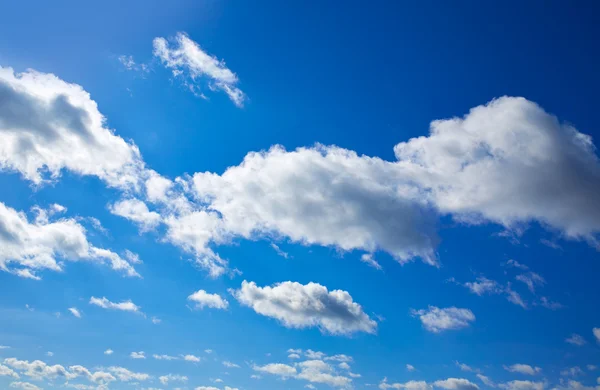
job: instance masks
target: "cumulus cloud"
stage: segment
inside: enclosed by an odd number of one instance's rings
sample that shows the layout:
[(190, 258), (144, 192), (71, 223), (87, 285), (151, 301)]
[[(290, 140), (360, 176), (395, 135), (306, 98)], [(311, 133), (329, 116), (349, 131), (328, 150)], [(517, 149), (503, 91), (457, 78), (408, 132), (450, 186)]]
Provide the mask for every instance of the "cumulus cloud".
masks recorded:
[(535, 375), (541, 372), (541, 368), (539, 367), (534, 367), (530, 365), (524, 364), (514, 364), (510, 366), (503, 366), (505, 370), (509, 371), (510, 372), (523, 374), (528, 375)]
[(140, 307), (136, 305), (130, 300), (125, 301), (116, 303), (111, 301), (104, 297), (101, 298), (91, 297), (89, 303), (96, 306), (106, 309), (132, 312), (141, 314)]
[(593, 328), (592, 331), (593, 334), (596, 339), (597, 342), (600, 342), (600, 328)]
[(305, 285), (295, 282), (283, 282), (273, 286), (259, 287), (253, 282), (244, 281), (240, 289), (231, 292), (235, 298), (242, 304), (251, 308), (259, 314), (276, 319), (286, 327), (295, 328), (318, 327), (322, 332), (337, 335), (347, 335), (357, 332), (375, 333), (378, 324), (368, 317), (360, 305), (355, 303), (348, 292), (340, 290), (328, 291), (327, 287), (314, 283), (309, 283)]
[(442, 388), (448, 390), (477, 390), (480, 388), (475, 384), (466, 379), (458, 378), (448, 378), (448, 379), (436, 381), (433, 383), (434, 387)]
[(228, 301), (217, 294), (212, 294), (208, 293), (204, 290), (198, 290), (186, 298), (190, 301), (194, 303), (196, 308), (199, 309), (209, 308), (218, 309), (227, 309), (229, 305)]
[(0, 365), (0, 376), (6, 376), (11, 377), (15, 379), (19, 379), (20, 378), (18, 374), (15, 371), (8, 367), (1, 364)]
[(201, 358), (198, 357), (194, 355), (189, 354), (182, 357), (186, 361), (192, 362), (197, 363), (195, 362), (200, 362)]
[(8, 385), (12, 388), (14, 388), (24, 390), (42, 390), (41, 388), (29, 382), (15, 381), (16, 382), (12, 382)]
[(4, 364), (20, 372), (24, 375), (37, 380), (63, 378), (67, 380), (74, 377), (72, 373), (69, 373), (65, 367), (61, 365), (49, 365), (42, 361), (38, 360), (30, 362), (26, 360), (21, 360), (14, 358), (4, 358)]
[(133, 372), (125, 368), (116, 366), (112, 366), (106, 369), (121, 381), (125, 382), (138, 381), (145, 381), (151, 378), (149, 374), (143, 373), (139, 373)]
[(439, 309), (441, 308), (433, 306), (429, 306), (428, 309), (416, 310), (412, 310), (412, 315), (418, 317), (421, 321), (426, 330), (436, 333), (448, 330), (454, 330), (468, 327), (470, 323), (475, 321), (475, 316), (471, 310), (467, 309), (452, 307)]
[(152, 230), (158, 226), (161, 220), (160, 214), (154, 211), (150, 211), (145, 203), (137, 199), (124, 199), (110, 206), (109, 209), (111, 213), (127, 219), (137, 224), (142, 232), (144, 232)]
[(407, 370), (407, 371), (411, 372), (416, 370), (414, 366), (410, 364), (406, 364), (406, 366), (405, 366)]
[(253, 366), (254, 370), (260, 372), (278, 376), (283, 379), (292, 378), (303, 380), (314, 383), (326, 384), (333, 387), (346, 387), (351, 384), (352, 379), (336, 372), (333, 366), (322, 360), (307, 360), (302, 362), (296, 363), (293, 366), (280, 363), (273, 363), (262, 366)]
[(67, 169), (77, 174), (96, 176), (110, 186), (125, 189), (137, 186), (139, 171), (144, 168), (138, 148), (117, 136), (105, 126), (105, 119), (90, 96), (81, 86), (68, 83), (51, 74), (40, 73), (32, 70), (16, 74), (13, 69), (0, 67), (0, 148), (0, 169), (19, 172), (24, 178), (38, 185), (58, 177), (63, 169)]
[(195, 94), (202, 94), (200, 83), (203, 80), (208, 80), (208, 87), (212, 90), (219, 90), (225, 92), (237, 107), (242, 107), (246, 97), (244, 93), (237, 87), (239, 80), (236, 74), (231, 71), (222, 61), (204, 51), (197, 43), (192, 40), (184, 33), (178, 33), (174, 38), (170, 40), (160, 37), (155, 38), (153, 42), (154, 50), (154, 55), (160, 59), (164, 66), (172, 70), (175, 77), (183, 77), (185, 85)]
[(502, 97), (482, 106), (474, 107), (465, 117), (431, 122), (430, 136), (415, 138), (395, 146), (397, 159), (405, 163), (423, 186), (429, 189), (431, 197), (440, 211), (450, 213), (458, 219), (472, 223), (492, 221), (509, 228), (531, 221), (536, 221), (560, 231), (567, 237), (595, 242), (594, 236), (600, 229), (600, 209), (596, 195), (600, 190), (600, 166), (591, 138), (569, 125), (560, 123), (557, 118), (547, 113), (539, 106), (523, 98)]
[(49, 222), (47, 212), (37, 207), (38, 216), (35, 220), (29, 221), (25, 213), (17, 211), (0, 202), (0, 270), (12, 273), (22, 277), (39, 280), (38, 272), (42, 270), (63, 271), (64, 266), (60, 260), (73, 261), (86, 261), (109, 264), (111, 268), (132, 277), (140, 277), (131, 264), (112, 251), (93, 246), (87, 239), (85, 228), (74, 219), (64, 218), (55, 221)]

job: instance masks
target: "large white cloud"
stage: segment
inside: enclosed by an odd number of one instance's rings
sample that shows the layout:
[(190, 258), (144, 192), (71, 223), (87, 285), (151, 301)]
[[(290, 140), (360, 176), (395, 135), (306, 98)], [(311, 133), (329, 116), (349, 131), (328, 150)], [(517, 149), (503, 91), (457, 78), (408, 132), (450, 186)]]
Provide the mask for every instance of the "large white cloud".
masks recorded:
[(249, 153), (239, 166), (231, 167), (221, 175), (210, 173), (196, 173), (193, 180), (197, 198), (222, 215), (222, 227), (228, 232), (246, 238), (274, 235), (286, 237), (298, 243), (332, 246), (345, 251), (357, 249), (371, 252), (380, 249), (388, 252), (402, 263), (418, 256), (431, 265), (438, 263), (434, 251), (437, 239), (434, 229), (435, 220), (427, 205), (420, 201), (420, 189), (409, 182), (394, 163), (358, 155), (351, 151), (335, 147), (317, 146), (313, 148), (302, 148), (289, 152), (280, 147), (273, 147), (268, 152)]
[(60, 260), (73, 261), (88, 261), (100, 263), (107, 263), (115, 270), (122, 272), (128, 276), (139, 276), (131, 264), (112, 251), (96, 247), (88, 242), (85, 228), (74, 219), (70, 218), (62, 218), (50, 223), (46, 211), (37, 208), (38, 216), (35, 220), (30, 222), (25, 214), (9, 207), (0, 201), (0, 269), (27, 278), (40, 279), (36, 272), (43, 270), (62, 271), (64, 266)]
[(171, 41), (161, 37), (155, 38), (153, 42), (154, 50), (154, 55), (159, 58), (166, 67), (173, 70), (173, 74), (177, 77), (189, 77), (192, 81), (183, 81), (186, 85), (193, 93), (204, 96), (200, 89), (199, 83), (202, 78), (207, 78), (209, 82), (208, 86), (212, 90), (220, 90), (226, 93), (236, 106), (240, 107), (244, 105), (245, 95), (237, 86), (239, 80), (236, 74), (231, 71), (222, 61), (204, 51), (197, 43), (192, 40), (184, 33), (178, 33)]
[(115, 135), (105, 125), (105, 119), (99, 111), (96, 103), (81, 86), (68, 83), (51, 74), (40, 73), (32, 70), (16, 74), (13, 69), (0, 67), (0, 168), (19, 172), (25, 178), (37, 184), (58, 176), (64, 168), (78, 174), (97, 176), (111, 186), (126, 189), (137, 186), (139, 171), (144, 168), (138, 148)]
[(316, 283), (309, 283), (305, 285), (295, 282), (283, 282), (273, 286), (259, 287), (253, 282), (244, 281), (240, 289), (231, 292), (241, 304), (251, 308), (259, 314), (279, 320), (286, 327), (297, 328), (318, 327), (322, 332), (337, 335), (347, 335), (357, 332), (375, 333), (378, 324), (367, 315), (359, 304), (355, 303), (348, 292), (341, 290), (328, 291), (326, 287)]
[(439, 309), (441, 308), (433, 306), (429, 306), (428, 309), (417, 310), (413, 310), (412, 314), (419, 317), (426, 330), (437, 333), (447, 330), (454, 330), (468, 327), (470, 323), (475, 321), (475, 315), (468, 309), (452, 307)]
[(430, 190), (432, 200), (441, 211), (471, 222), (492, 221), (508, 227), (534, 220), (560, 230), (566, 237), (593, 239), (600, 229), (600, 164), (591, 138), (569, 125), (563, 124), (536, 104), (523, 98), (502, 97), (486, 105), (473, 108), (465, 117), (432, 122), (429, 136), (412, 139), (395, 147), (396, 156), (421, 186)]

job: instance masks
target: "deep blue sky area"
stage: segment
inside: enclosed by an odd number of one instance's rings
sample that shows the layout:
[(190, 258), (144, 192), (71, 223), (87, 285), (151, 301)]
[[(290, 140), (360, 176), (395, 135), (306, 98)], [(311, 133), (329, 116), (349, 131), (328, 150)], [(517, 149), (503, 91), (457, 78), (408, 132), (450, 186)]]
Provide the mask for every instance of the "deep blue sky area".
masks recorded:
[[(598, 145), (600, 3), (592, 1), (169, 1), (45, 1), (2, 2), (0, 6), (0, 83), (38, 102), (42, 128), (19, 124), (34, 122), (13, 95), (0, 96), (0, 272), (0, 314), (0, 387), (31, 389), (81, 385), (80, 389), (178, 388), (208, 390), (335, 388), (347, 389), (472, 390), (491, 388), (511, 390), (594, 390), (600, 383), (600, 284), (600, 162), (594, 145)], [(58, 143), (79, 137), (69, 118), (51, 118), (40, 81), (20, 85), (20, 73), (30, 69), (82, 87), (103, 116), (109, 139), (125, 139), (127, 151), (139, 147), (139, 189), (120, 187), (101, 175), (67, 163), (90, 148), (103, 148), (91, 163), (100, 167), (120, 158), (118, 150), (96, 141), (61, 150)], [(505, 96), (526, 98), (502, 100), (494, 116), (479, 118), (473, 134), (451, 133), (442, 146), (432, 143), (418, 169), (394, 155), (394, 145), (419, 137), (428, 142), (433, 121), (470, 116), (471, 110)], [(49, 239), (43, 230), (67, 222), (79, 227), (91, 247), (106, 249), (123, 260), (131, 250), (144, 262), (132, 264), (141, 277), (124, 277), (92, 255), (69, 252), (76, 238)], [(173, 44), (185, 36), (223, 73), (188, 63), (172, 64), (156, 53), (156, 37)], [(262, 290), (249, 298), (257, 301), (293, 281), (303, 293), (250, 304), (241, 297), (244, 279)], [(440, 263), (432, 266), (418, 248), (411, 256), (398, 256), (413, 231), (434, 238), (426, 245)], [(142, 217), (160, 219), (150, 229), (115, 208), (120, 201), (136, 199), (149, 207)], [(241, 162), (278, 144), (288, 151), (269, 166), (250, 169)], [(169, 181), (168, 200), (152, 201), (148, 187), (149, 168)], [(491, 158), (478, 175), (448, 174), (458, 159), (464, 168), (483, 155)], [(47, 162), (26, 147), (29, 143), (63, 161), (51, 179)], [(204, 258), (228, 260), (227, 272), (214, 278), (201, 263)], [(49, 255), (62, 269), (44, 268), (33, 253), (51, 247)], [(91, 297), (135, 304), (136, 310), (91, 304)], [(206, 193), (192, 186), (194, 173), (213, 174)], [(49, 210), (53, 203), (67, 209), (37, 221), (34, 206)], [(227, 304), (198, 303), (188, 297), (200, 290)], [(339, 157), (340, 165), (327, 165), (334, 145), (356, 155)], [(30, 163), (49, 180), (39, 183), (26, 173), (22, 160)], [(175, 243), (173, 223), (189, 223), (181, 241)], [(29, 228), (21, 228), (2, 209), (17, 211)], [(334, 290), (343, 290), (358, 308), (337, 301)], [(294, 160), (295, 148), (318, 152), (300, 160)], [(185, 218), (207, 213), (218, 221), (190, 221)], [(76, 106), (81, 98), (53, 90), (49, 96), (65, 96)], [(18, 269), (31, 269), (41, 280), (18, 276)], [(227, 88), (242, 92), (243, 103), (237, 104)], [(312, 292), (311, 281), (327, 289), (325, 296)], [(76, 365), (87, 367), (91, 374), (74, 374)], [(37, 359), (45, 369), (25, 368)], [(488, 281), (483, 291), (468, 283)], [(92, 376), (95, 371), (113, 376), (111, 380)], [(362, 258), (370, 253), (380, 270)], [(190, 209), (175, 208), (179, 196)], [(472, 151), (461, 149), (463, 142), (472, 142)], [(225, 80), (225, 72), (236, 74), (233, 82)], [(41, 136), (56, 125), (56, 134)], [(171, 361), (152, 357), (169, 354)]]

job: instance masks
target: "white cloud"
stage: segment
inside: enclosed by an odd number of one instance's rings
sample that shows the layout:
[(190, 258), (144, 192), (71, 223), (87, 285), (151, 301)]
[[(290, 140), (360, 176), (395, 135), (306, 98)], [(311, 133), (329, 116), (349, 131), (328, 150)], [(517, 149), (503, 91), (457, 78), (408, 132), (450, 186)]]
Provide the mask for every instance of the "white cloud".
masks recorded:
[(578, 376), (584, 374), (583, 370), (579, 367), (578, 366), (574, 366), (563, 370), (559, 373), (563, 376)]
[(146, 359), (146, 357), (144, 351), (135, 352), (135, 351), (130, 353), (130, 357), (133, 359)]
[(475, 384), (466, 379), (458, 378), (447, 378), (449, 379), (435, 381), (433, 384), (435, 388), (436, 387), (442, 388), (448, 390), (477, 390), (480, 388)]
[(407, 371), (411, 372), (416, 370), (414, 366), (410, 364), (406, 364), (406, 366), (405, 366), (407, 370)]
[(180, 375), (169, 374), (167, 375), (161, 376), (160, 375), (159, 380), (162, 384), (166, 386), (171, 382), (175, 381), (182, 382), (184, 383), (188, 381), (188, 377)]
[(130, 300), (125, 301), (117, 303), (109, 301), (107, 298), (103, 297), (101, 298), (91, 297), (89, 303), (100, 307), (106, 309), (124, 311), (132, 312), (141, 314), (140, 307), (136, 305)]
[[(0, 270), (13, 273), (22, 277), (40, 280), (37, 272), (42, 270), (63, 271), (63, 264), (56, 260), (78, 261), (87, 261), (110, 264), (112, 269), (122, 272), (128, 276), (140, 276), (128, 262), (109, 250), (98, 248), (88, 242), (85, 228), (74, 219), (64, 218), (50, 223), (46, 217), (38, 218), (30, 223), (25, 213), (17, 211), (0, 202)], [(38, 213), (44, 210), (37, 208)]]
[(455, 364), (462, 370), (460, 371), (471, 372), (479, 372), (479, 370), (472, 367), (466, 364), (456, 361)]
[(206, 307), (216, 309), (227, 309), (229, 305), (228, 301), (223, 298), (217, 294), (212, 294), (208, 293), (204, 290), (199, 290), (188, 296), (187, 300), (194, 302), (196, 309), (203, 309)]
[(18, 374), (15, 371), (8, 367), (1, 364), (0, 365), (0, 376), (7, 376), (11, 377), (15, 379), (19, 379), (20, 378)]
[(66, 370), (62, 365), (49, 365), (42, 361), (36, 360), (31, 362), (14, 358), (4, 358), (4, 364), (15, 370), (22, 372), (22, 374), (37, 380), (48, 379), (53, 379), (61, 377), (67, 380), (74, 376)]
[(112, 349), (108, 349), (104, 351), (104, 354), (107, 355), (111, 355), (115, 352)]
[(153, 42), (154, 50), (154, 55), (159, 58), (166, 67), (173, 70), (173, 74), (177, 77), (185, 76), (191, 78), (191, 83), (184, 81), (191, 91), (197, 94), (201, 93), (199, 85), (200, 79), (205, 78), (209, 80), (209, 88), (212, 90), (220, 90), (226, 93), (236, 106), (241, 107), (246, 97), (242, 91), (237, 87), (239, 80), (235, 73), (228, 69), (223, 61), (221, 61), (205, 52), (197, 43), (192, 40), (184, 33), (179, 33), (170, 42), (166, 39), (161, 37), (155, 38)]
[(293, 354), (289, 354), (288, 357), (290, 359), (300, 359), (300, 355), (295, 353), (291, 353)]
[(12, 388), (20, 389), (25, 390), (42, 390), (41, 388), (35, 385), (28, 382), (14, 381), (16, 382), (11, 382), (9, 386)]
[(253, 366), (253, 370), (265, 373), (286, 377), (296, 376), (297, 372), (296, 368), (292, 366), (280, 363), (273, 363), (262, 366)]
[(152, 357), (157, 360), (168, 360), (166, 361), (174, 360), (178, 360), (179, 358), (175, 356), (173, 356), (162, 354), (164, 355), (153, 354)]
[(540, 305), (548, 309), (553, 310), (557, 310), (561, 309), (565, 307), (564, 305), (558, 302), (552, 301), (546, 297), (540, 297)]
[(297, 363), (293, 366), (280, 363), (273, 363), (262, 366), (253, 366), (253, 370), (260, 372), (279, 376), (283, 379), (292, 378), (303, 380), (313, 383), (317, 383), (326, 384), (333, 387), (347, 387), (352, 383), (352, 378), (337, 374), (333, 366), (321, 360), (307, 360), (302, 362)]
[(74, 316), (78, 318), (81, 318), (81, 314), (79, 310), (77, 308), (71, 307), (72, 308), (68, 308), (69, 312)]
[(596, 339), (597, 342), (600, 342), (600, 328), (593, 328), (592, 331), (593, 334)]
[(0, 169), (16, 171), (37, 185), (59, 176), (63, 168), (80, 175), (90, 175), (98, 177), (112, 187), (131, 188), (137, 186), (138, 176), (143, 164), (138, 148), (115, 135), (112, 130), (105, 127), (105, 119), (88, 93), (79, 85), (67, 83), (53, 75), (41, 73), (31, 70), (16, 74), (13, 69), (0, 67), (0, 99), (5, 102), (0, 109)]
[(146, 73), (150, 71), (149, 67), (145, 64), (141, 64), (137, 63), (131, 55), (121, 55), (117, 57), (117, 60), (121, 63), (124, 68), (130, 71), (133, 71)]
[(159, 324), (163, 321), (162, 320), (154, 316), (152, 317), (151, 318), (151, 322), (154, 324)]
[(45, 353), (47, 354), (46, 355), (50, 357), (51, 357), (55, 354), (53, 352), (49, 351)]
[(582, 346), (586, 344), (586, 341), (581, 335), (573, 333), (573, 334), (566, 339), (564, 340), (568, 343), (578, 346)]
[(160, 214), (154, 211), (150, 211), (145, 203), (137, 199), (126, 199), (119, 201), (109, 207), (111, 213), (127, 219), (135, 223), (139, 226), (141, 232), (151, 231), (157, 227), (161, 220)]
[(429, 331), (437, 333), (447, 330), (454, 330), (464, 328), (469, 326), (471, 322), (475, 321), (475, 316), (471, 310), (467, 309), (452, 307), (439, 309), (441, 308), (430, 306), (427, 310), (413, 310), (412, 312), (413, 316), (418, 316), (425, 328)]
[(528, 375), (535, 375), (541, 372), (541, 368), (539, 367), (535, 367), (525, 364), (514, 364), (510, 366), (503, 366), (505, 370), (509, 371), (510, 372), (523, 374)]
[(378, 270), (382, 270), (383, 269), (381, 265), (376, 261), (371, 253), (366, 253), (361, 256), (360, 260), (370, 266)]
[(468, 288), (471, 292), (480, 296), (487, 294), (499, 294), (503, 292), (504, 288), (495, 281), (489, 279), (485, 277), (477, 277), (475, 282), (468, 282), (463, 285)]
[(145, 381), (151, 378), (149, 374), (143, 373), (139, 373), (133, 372), (125, 368), (116, 366), (110, 366), (107, 370), (114, 375), (121, 381), (125, 382), (136, 381)]
[[(322, 359), (326, 357), (326, 354), (320, 351), (314, 351), (311, 349), (309, 349), (305, 351), (305, 356), (309, 359), (314, 360), (318, 360)], [(299, 350), (301, 354), (301, 352), (303, 351)]]
[(196, 387), (195, 390), (220, 390), (219, 388), (211, 386), (198, 386), (200, 387)]
[[(230, 167), (222, 176), (207, 172), (195, 174), (193, 180), (197, 198), (210, 203), (210, 208), (219, 212), (210, 222), (221, 228), (213, 241), (228, 239), (227, 234), (252, 239), (275, 234), (306, 245), (330, 246), (342, 251), (361, 250), (372, 252), (381, 249), (393, 255), (398, 261), (405, 262), (419, 256), (429, 264), (438, 264), (434, 249), (437, 239), (434, 229), (435, 217), (419, 197), (419, 191), (401, 175), (396, 164), (376, 158), (369, 158), (341, 148), (318, 145), (312, 148), (302, 148), (289, 152), (277, 145), (268, 151), (248, 153), (241, 165)], [(209, 233), (217, 228), (207, 224), (204, 232)]]
[(236, 364), (229, 361), (223, 361), (222, 363), (225, 367), (232, 368), (240, 368), (240, 366)]
[(259, 287), (253, 282), (244, 281), (240, 289), (231, 292), (241, 304), (251, 308), (259, 314), (279, 320), (286, 327), (295, 328), (318, 327), (322, 332), (337, 335), (347, 335), (357, 332), (375, 333), (378, 324), (368, 317), (360, 305), (355, 303), (348, 292), (340, 290), (328, 291), (327, 287), (314, 283), (309, 283), (305, 285), (295, 282), (283, 282), (273, 286)]
[(193, 362), (200, 362), (201, 358), (198, 357), (194, 355), (188, 354), (189, 355), (186, 355), (182, 358), (186, 361)]
[(405, 383), (388, 383), (387, 378), (384, 378), (378, 386), (380, 390), (395, 389), (418, 390), (431, 390), (432, 386), (427, 383), (428, 382), (422, 381), (409, 381)]
[(543, 382), (536, 382), (524, 380), (514, 380), (506, 383), (500, 384), (499, 383), (499, 387), (508, 390), (543, 390), (545, 386)]
[(489, 387), (496, 387), (496, 384), (488, 377), (482, 374), (477, 374), (476, 376), (480, 379), (482, 383)]
[(510, 283), (509, 283), (506, 288), (507, 300), (512, 303), (516, 305), (520, 306), (525, 309), (527, 309), (527, 305), (516, 291), (512, 290), (511, 287)]
[(546, 282), (544, 278), (538, 274), (534, 272), (530, 272), (526, 274), (516, 275), (515, 279), (522, 282), (527, 285), (530, 292), (535, 293), (535, 287), (544, 285)]
[(439, 211), (453, 214), (455, 218), (472, 223), (492, 221), (510, 228), (534, 220), (559, 230), (568, 238), (595, 240), (594, 236), (600, 229), (600, 211), (594, 195), (600, 191), (600, 165), (590, 137), (559, 121), (537, 105), (523, 98), (502, 97), (482, 106), (474, 107), (465, 117), (431, 122), (430, 136), (412, 139), (395, 147), (396, 157), (402, 160), (424, 188), (429, 188), (431, 196)]

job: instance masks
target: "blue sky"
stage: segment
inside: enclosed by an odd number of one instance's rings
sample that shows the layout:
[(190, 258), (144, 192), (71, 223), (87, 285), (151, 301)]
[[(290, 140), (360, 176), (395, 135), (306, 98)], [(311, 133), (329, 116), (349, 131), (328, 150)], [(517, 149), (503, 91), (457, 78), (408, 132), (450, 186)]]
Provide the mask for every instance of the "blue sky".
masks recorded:
[(533, 2), (525, 3), (428, 2), (420, 5), (400, 2), (239, 2), (209, 1), (76, 3), (59, 1), (0, 5), (0, 132), (0, 388), (158, 389), (336, 389), (483, 390), (597, 389), (600, 384), (600, 315), (597, 310), (600, 236), (600, 165), (595, 147), (600, 136), (595, 115), (599, 100), (597, 3)]

